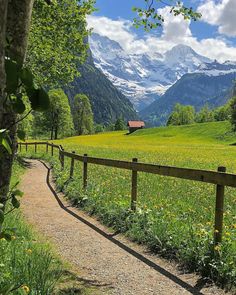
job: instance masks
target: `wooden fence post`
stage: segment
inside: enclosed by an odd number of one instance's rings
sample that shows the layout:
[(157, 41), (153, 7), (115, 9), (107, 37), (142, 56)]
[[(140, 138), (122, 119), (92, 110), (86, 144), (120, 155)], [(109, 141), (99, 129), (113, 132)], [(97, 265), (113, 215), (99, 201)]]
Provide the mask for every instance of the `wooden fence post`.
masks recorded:
[(53, 156), (53, 151), (54, 153), (53, 148), (53, 143), (50, 144), (52, 144), (51, 147), (51, 156)]
[[(214, 236), (214, 244), (216, 245), (222, 242), (223, 223), (224, 202), (224, 196), (225, 186), (221, 185), (217, 185), (216, 188), (216, 196), (215, 213), (215, 217)], [(218, 167), (218, 172), (226, 172), (226, 167)]]
[[(132, 179), (131, 196), (131, 210), (136, 211), (137, 194), (137, 171), (133, 169), (132, 172)], [(132, 161), (133, 163), (137, 163), (138, 161), (138, 159), (137, 158), (133, 158)]]
[[(71, 159), (70, 173), (70, 178), (72, 178), (74, 173), (74, 161), (75, 161), (73, 157)], [(73, 154), (75, 154), (75, 151), (72, 151)]]
[(64, 168), (64, 150), (62, 147), (60, 152), (61, 154), (61, 161), (62, 171)]
[(84, 154), (83, 165), (83, 189), (85, 190), (87, 187), (87, 169), (88, 171), (87, 166), (88, 168), (87, 157), (89, 155), (85, 154)]
[(26, 143), (25, 147), (26, 145), (26, 153), (28, 150), (28, 143)]
[(46, 142), (46, 153), (48, 153), (48, 142)]
[(37, 143), (35, 143), (35, 153), (37, 153)]

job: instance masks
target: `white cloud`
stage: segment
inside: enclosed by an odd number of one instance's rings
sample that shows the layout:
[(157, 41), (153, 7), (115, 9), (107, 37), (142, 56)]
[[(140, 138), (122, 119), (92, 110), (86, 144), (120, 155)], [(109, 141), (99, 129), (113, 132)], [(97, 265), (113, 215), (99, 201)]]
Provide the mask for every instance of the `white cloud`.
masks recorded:
[(87, 20), (89, 28), (93, 28), (93, 32), (97, 33), (103, 36), (105, 36), (112, 40), (117, 41), (122, 47), (126, 51), (130, 53), (141, 53), (149, 51), (148, 47), (145, 43), (145, 39), (139, 39), (136, 34), (131, 32), (132, 22), (127, 20), (119, 19), (121, 20), (113, 20), (107, 17), (87, 16)]
[(87, 20), (89, 27), (93, 28), (93, 31), (103, 36), (107, 36), (109, 38), (118, 42), (123, 46), (126, 42), (126, 40), (133, 41), (134, 41), (135, 37), (134, 35), (129, 32), (130, 26), (132, 25), (130, 21), (124, 20), (113, 20), (106, 17), (87, 16)]
[(170, 8), (168, 7), (164, 7), (166, 8), (159, 9), (158, 12), (160, 14), (164, 17), (163, 29), (162, 38), (168, 41), (173, 41), (174, 39), (177, 43), (179, 39), (181, 42), (183, 38), (187, 38), (192, 36), (192, 34), (189, 27), (190, 25), (190, 21), (188, 20), (184, 21), (183, 17), (181, 15), (177, 16), (173, 16), (173, 14), (170, 14)]
[(169, 13), (169, 8), (164, 8), (158, 11), (164, 16), (165, 20), (161, 36), (156, 36), (152, 34), (146, 34), (143, 38), (139, 38), (131, 29), (132, 23), (126, 20), (113, 20), (106, 17), (92, 16), (88, 16), (88, 23), (89, 27), (93, 27), (93, 31), (101, 35), (106, 36), (111, 39), (118, 42), (127, 53), (146, 53), (150, 54), (157, 53), (163, 53), (170, 49), (177, 44), (184, 44), (192, 47), (196, 52), (212, 59), (216, 59), (222, 62), (226, 60), (236, 60), (236, 48), (227, 44), (226, 40), (218, 38), (208, 38), (200, 40), (193, 36), (190, 29), (190, 21), (184, 21), (182, 16), (175, 17)]
[(202, 20), (212, 25), (214, 25), (218, 26), (218, 31), (220, 34), (224, 34), (227, 36), (232, 37), (236, 37), (236, 19), (235, 15), (236, 11), (236, 1), (234, 0), (222, 0), (215, 2), (217, 1), (212, 0), (208, 0), (203, 4), (198, 7), (198, 11), (202, 13)]

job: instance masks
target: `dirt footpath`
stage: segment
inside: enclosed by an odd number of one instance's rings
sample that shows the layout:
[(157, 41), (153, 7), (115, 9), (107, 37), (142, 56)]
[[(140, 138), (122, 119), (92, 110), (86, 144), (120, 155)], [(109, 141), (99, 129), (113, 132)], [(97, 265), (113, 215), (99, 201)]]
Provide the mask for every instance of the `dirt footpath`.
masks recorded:
[(28, 221), (32, 224), (43, 234), (52, 241), (57, 248), (60, 255), (77, 269), (84, 280), (96, 282), (98, 286), (107, 286), (102, 288), (104, 294), (129, 295), (152, 295), (213, 294), (226, 294), (215, 287), (206, 287), (200, 278), (194, 274), (182, 274), (177, 270), (176, 266), (149, 253), (146, 249), (131, 242), (122, 236), (113, 234), (96, 220), (77, 209), (72, 207), (64, 200), (62, 195), (56, 193), (50, 180), (50, 170), (42, 163), (36, 160), (29, 160), (30, 167), (22, 178), (21, 189), (25, 192), (22, 202), (23, 212)]

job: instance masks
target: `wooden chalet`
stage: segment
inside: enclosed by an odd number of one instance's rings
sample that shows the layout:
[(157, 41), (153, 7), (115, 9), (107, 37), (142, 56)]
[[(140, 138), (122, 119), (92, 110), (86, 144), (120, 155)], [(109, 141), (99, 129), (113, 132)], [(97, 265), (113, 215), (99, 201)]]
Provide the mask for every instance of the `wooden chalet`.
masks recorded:
[(131, 133), (139, 129), (143, 129), (145, 127), (145, 123), (142, 121), (128, 121), (127, 125), (129, 129), (129, 133)]

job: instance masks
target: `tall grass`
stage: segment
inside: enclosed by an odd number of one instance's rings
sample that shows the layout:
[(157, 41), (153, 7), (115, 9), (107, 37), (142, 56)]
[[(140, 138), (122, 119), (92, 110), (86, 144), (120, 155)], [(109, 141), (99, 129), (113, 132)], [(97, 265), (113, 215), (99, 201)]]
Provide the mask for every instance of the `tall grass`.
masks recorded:
[[(86, 192), (82, 190), (82, 168), (80, 163), (76, 163), (74, 179), (68, 181), (70, 160), (65, 159), (65, 170), (61, 171), (57, 156), (52, 160), (49, 155), (45, 155), (43, 147), (37, 156), (50, 160), (53, 166), (57, 185), (75, 205), (83, 208), (91, 214), (96, 214), (102, 222), (124, 233), (137, 242), (146, 244), (153, 250), (166, 257), (176, 259), (189, 269), (197, 271), (215, 281), (220, 285), (229, 287), (236, 286), (236, 205), (235, 190), (227, 188), (226, 191), (224, 221), (224, 232), (223, 243), (214, 249), (213, 240), (214, 211), (215, 203), (215, 186), (213, 185), (142, 173), (138, 174), (138, 195), (137, 212), (130, 212), (130, 172), (101, 166), (89, 165), (88, 188)], [(218, 123), (202, 124), (180, 127), (156, 128), (148, 130), (144, 130), (128, 136), (121, 132), (114, 132), (91, 136), (74, 137), (59, 141), (68, 152), (74, 150), (80, 154), (87, 153), (91, 156), (96, 156), (126, 160), (137, 156), (140, 161), (182, 167), (186, 167), (216, 170), (218, 166), (222, 165), (226, 166), (229, 172), (236, 172), (235, 147), (228, 144), (236, 141), (235, 135), (230, 133), (228, 122)], [(28, 156), (36, 156), (29, 151)]]
[[(14, 234), (10, 242), (0, 238), (0, 294), (8, 294), (8, 291), (12, 290), (10, 294), (23, 294), (46, 295), (52, 294), (54, 287), (61, 275), (62, 265), (60, 261), (52, 254), (52, 250), (49, 245), (36, 235), (24, 221), (19, 211), (7, 214), (3, 227), (7, 228), (14, 229)], [(24, 168), (17, 162), (15, 162), (13, 170), (12, 184), (15, 184), (23, 172)]]

